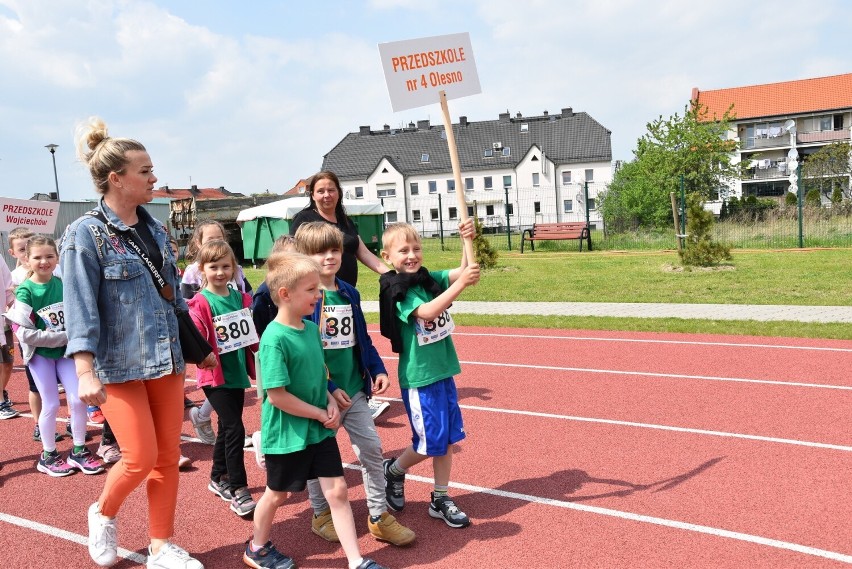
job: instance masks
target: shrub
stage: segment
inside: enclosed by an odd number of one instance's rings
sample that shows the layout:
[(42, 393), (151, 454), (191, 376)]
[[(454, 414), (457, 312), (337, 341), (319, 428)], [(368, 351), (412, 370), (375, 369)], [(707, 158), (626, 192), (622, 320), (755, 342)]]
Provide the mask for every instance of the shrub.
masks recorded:
[(821, 192), (815, 188), (810, 190), (806, 193), (804, 202), (806, 206), (818, 208), (821, 207)]
[(696, 193), (692, 193), (687, 198), (687, 235), (684, 241), (684, 248), (679, 253), (682, 263), (686, 266), (708, 266), (717, 265), (720, 261), (731, 259), (730, 248), (714, 241), (712, 237), (714, 221), (714, 214), (704, 208), (703, 199)]
[(798, 202), (798, 197), (795, 193), (788, 191), (785, 196), (785, 205), (790, 206), (796, 206)]
[(482, 226), (478, 218), (474, 218), (475, 231), (476, 231), (473, 241), (473, 246), (475, 258), (481, 269), (485, 269), (494, 268), (497, 263), (498, 254), (487, 239), (483, 237)]

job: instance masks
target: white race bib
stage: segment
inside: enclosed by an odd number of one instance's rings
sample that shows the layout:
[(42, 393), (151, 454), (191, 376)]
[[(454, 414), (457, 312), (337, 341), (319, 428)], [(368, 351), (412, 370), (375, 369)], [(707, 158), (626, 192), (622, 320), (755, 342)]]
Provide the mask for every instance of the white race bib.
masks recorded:
[(218, 351), (223, 354), (258, 343), (258, 337), (251, 314), (250, 309), (245, 308), (218, 316), (212, 318), (216, 334)]
[(60, 301), (44, 307), (36, 311), (37, 314), (45, 324), (47, 330), (55, 332), (61, 332), (65, 331), (65, 323), (63, 302)]
[(415, 324), (415, 332), (419, 346), (437, 342), (449, 336), (454, 331), (454, 323), (451, 316), (446, 309), (435, 320), (427, 321), (417, 317)]
[(340, 349), (354, 347), (357, 343), (354, 329), (353, 310), (352, 305), (324, 305), (320, 322), (320, 330), (324, 349)]

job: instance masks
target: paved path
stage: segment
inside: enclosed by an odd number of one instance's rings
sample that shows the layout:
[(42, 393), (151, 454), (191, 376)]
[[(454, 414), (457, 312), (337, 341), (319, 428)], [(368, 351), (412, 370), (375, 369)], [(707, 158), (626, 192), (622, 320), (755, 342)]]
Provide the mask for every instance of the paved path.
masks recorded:
[[(852, 306), (802, 306), (766, 305), (689, 304), (639, 303), (535, 302), (490, 302), (456, 301), (453, 305), (453, 312), (460, 313), (487, 314), (539, 314), (577, 316), (598, 316), (664, 318), (668, 317), (690, 319), (781, 321), (852, 323)], [(363, 301), (362, 306), (365, 312), (378, 312), (378, 301)]]

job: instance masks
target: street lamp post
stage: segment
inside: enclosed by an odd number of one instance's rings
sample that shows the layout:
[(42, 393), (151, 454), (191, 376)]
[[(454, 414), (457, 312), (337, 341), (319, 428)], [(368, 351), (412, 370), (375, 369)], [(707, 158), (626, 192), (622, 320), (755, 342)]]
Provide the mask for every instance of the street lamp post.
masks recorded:
[(56, 192), (56, 201), (58, 202), (60, 201), (58, 185), (58, 179), (56, 167), (55, 156), (55, 149), (59, 146), (56, 144), (49, 144), (44, 147), (48, 148), (52, 156), (53, 167), (54, 171), (55, 182)]

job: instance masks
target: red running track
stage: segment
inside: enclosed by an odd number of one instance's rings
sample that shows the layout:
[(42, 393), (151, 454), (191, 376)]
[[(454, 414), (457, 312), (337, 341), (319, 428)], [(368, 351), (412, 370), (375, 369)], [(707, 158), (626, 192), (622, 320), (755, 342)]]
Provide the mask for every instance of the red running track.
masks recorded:
[[(467, 529), (453, 530), (426, 515), (431, 469), (426, 462), (412, 471), (406, 487), (408, 506), (397, 518), (418, 533), (414, 546), (403, 549), (375, 542), (366, 529), (367, 512), (360, 475), (350, 467), (346, 474), (363, 553), (390, 567), (488, 567), (719, 568), (838, 567), (852, 564), (852, 516), (849, 512), (852, 445), (848, 435), (852, 402), (852, 342), (802, 339), (459, 327), (454, 336), (463, 371), (457, 379), (468, 438), (456, 448), (451, 492), (475, 523)], [(32, 418), (0, 421), (0, 547), (7, 567), (94, 566), (87, 555), (85, 509), (99, 494), (103, 477), (48, 478), (33, 468), (40, 446), (31, 441)], [(252, 528), (206, 489), (212, 448), (191, 440), (183, 443), (183, 453), (194, 459), (194, 467), (181, 475), (176, 542), (195, 554), (210, 569), (241, 566), (240, 554)], [(277, 545), (305, 568), (346, 567), (341, 549), (311, 534), (306, 494), (300, 494), (279, 510), (272, 535)], [(137, 566), (147, 542), (144, 493), (136, 491), (118, 517), (119, 544), (129, 550), (117, 567)], [(392, 389), (392, 409), (377, 421), (387, 457), (395, 455), (410, 442), (410, 434), (397, 387)], [(247, 451), (248, 479), (257, 498), (265, 478)], [(14, 401), (26, 401), (26, 380), (17, 370), (8, 387)], [(371, 331), (395, 382), (396, 360), (384, 338)], [(244, 416), (249, 432), (259, 425), (258, 403), (251, 393)], [(345, 462), (355, 461), (345, 435), (339, 436)], [(199, 402), (204, 395), (188, 380), (188, 395)], [(194, 434), (187, 420), (183, 429), (188, 438)], [(67, 452), (67, 438), (58, 447)]]

